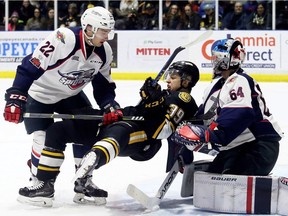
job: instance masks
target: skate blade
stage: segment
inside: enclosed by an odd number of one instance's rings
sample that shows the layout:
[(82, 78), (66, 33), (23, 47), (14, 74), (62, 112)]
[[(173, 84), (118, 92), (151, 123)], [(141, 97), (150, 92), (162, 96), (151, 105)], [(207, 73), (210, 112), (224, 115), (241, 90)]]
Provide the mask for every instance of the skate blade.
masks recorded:
[(94, 165), (96, 161), (97, 157), (95, 152), (90, 152), (82, 159), (81, 163), (82, 163), (76, 172), (74, 178), (73, 177), (72, 182), (75, 182), (78, 178), (82, 178), (86, 176), (93, 168), (94, 170)]
[(93, 205), (99, 206), (102, 205), (104, 205), (106, 204), (106, 198), (104, 197), (88, 197), (81, 193), (76, 193), (73, 199), (73, 203), (74, 202), (78, 204)]
[(49, 198), (45, 197), (32, 197), (34, 198), (27, 197), (20, 195), (19, 197), (18, 195), (17, 201), (24, 204), (28, 204), (30, 205), (42, 207), (52, 207), (53, 203), (53, 197)]

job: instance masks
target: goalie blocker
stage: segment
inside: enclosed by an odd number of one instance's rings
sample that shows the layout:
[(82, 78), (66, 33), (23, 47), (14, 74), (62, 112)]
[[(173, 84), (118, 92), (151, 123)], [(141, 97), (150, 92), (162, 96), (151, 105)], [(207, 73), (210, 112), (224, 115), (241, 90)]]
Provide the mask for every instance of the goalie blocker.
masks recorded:
[(288, 178), (282, 177), (257, 176), (230, 175), (226, 174), (222, 175), (198, 171), (194, 173), (194, 194), (193, 203), (195, 207), (211, 211), (232, 213), (255, 214), (275, 214), (288, 215), (288, 207), (287, 209), (288, 201)]

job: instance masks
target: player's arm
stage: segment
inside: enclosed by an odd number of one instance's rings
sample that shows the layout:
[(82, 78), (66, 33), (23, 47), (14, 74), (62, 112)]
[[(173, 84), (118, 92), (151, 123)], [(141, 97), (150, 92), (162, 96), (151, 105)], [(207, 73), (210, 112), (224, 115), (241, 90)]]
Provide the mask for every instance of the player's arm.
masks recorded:
[(97, 73), (92, 81), (93, 91), (93, 95), (97, 103), (101, 109), (104, 113), (103, 118), (103, 124), (106, 125), (117, 121), (122, 119), (123, 115), (121, 108), (120, 110), (120, 105), (115, 101), (116, 93), (115, 94), (116, 85), (113, 80), (111, 76), (111, 63), (113, 58), (111, 46), (107, 43), (104, 43), (105, 57), (106, 61), (105, 62), (102, 66), (99, 71), (99, 73)]
[(19, 123), (23, 121), (23, 114), (25, 111), (25, 106), (27, 99), (28, 91), (33, 82), (39, 78), (45, 71), (50, 66), (56, 64), (58, 60), (65, 58), (72, 50), (75, 47), (70, 45), (75, 43), (75, 37), (72, 31), (66, 28), (62, 29), (58, 29), (53, 32), (44, 40), (37, 46), (33, 53), (27, 56), (23, 59), (21, 65), (17, 66), (16, 76), (13, 83), (12, 87), (6, 90), (5, 96), (6, 104), (4, 112), (4, 119), (10, 122)]
[(236, 138), (251, 125), (252, 122), (254, 121), (255, 115), (251, 102), (252, 101), (251, 94), (251, 90), (249, 84), (245, 78), (241, 77), (237, 77), (237, 83), (234, 79), (234, 83), (229, 83), (228, 81), (229, 86), (224, 86), (221, 91), (223, 95), (227, 97), (220, 96), (220, 100), (225, 101), (225, 103), (222, 108), (218, 114), (219, 117), (208, 126), (200, 125), (195, 125), (190, 123), (181, 126), (177, 128), (177, 132), (175, 135), (177, 140), (187, 141), (187, 147), (204, 143), (210, 142), (219, 144), (223, 146), (227, 145)]

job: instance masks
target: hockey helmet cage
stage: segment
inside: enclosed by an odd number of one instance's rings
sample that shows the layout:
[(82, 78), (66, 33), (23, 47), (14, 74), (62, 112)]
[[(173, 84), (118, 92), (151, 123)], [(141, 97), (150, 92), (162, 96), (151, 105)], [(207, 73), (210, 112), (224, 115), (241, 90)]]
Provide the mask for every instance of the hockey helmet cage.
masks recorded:
[[(108, 35), (108, 40), (112, 40), (114, 37), (114, 27), (115, 21), (113, 16), (106, 8), (99, 6), (95, 7), (89, 8), (85, 10), (81, 17), (81, 22), (82, 30), (83, 28), (85, 34), (89, 39), (93, 39), (96, 32), (97, 32), (98, 28), (107, 30), (111, 30), (110, 31)], [(85, 32), (85, 31), (88, 26), (92, 27), (93, 36), (92, 37), (88, 37)]]
[(199, 80), (199, 70), (197, 66), (191, 62), (189, 61), (178, 61), (173, 63), (172, 63), (166, 71), (164, 75), (164, 80), (168, 80), (171, 75), (176, 73), (180, 76), (182, 81), (187, 79), (188, 76), (191, 76), (192, 79), (189, 84), (189, 88), (190, 88), (194, 87)]
[(226, 39), (218, 40), (213, 43), (211, 48), (212, 60), (213, 69), (215, 74), (221, 74), (223, 70), (224, 71), (230, 69), (235, 69), (239, 68), (244, 61), (246, 53), (241, 42), (232, 38), (228, 38), (230, 39)]

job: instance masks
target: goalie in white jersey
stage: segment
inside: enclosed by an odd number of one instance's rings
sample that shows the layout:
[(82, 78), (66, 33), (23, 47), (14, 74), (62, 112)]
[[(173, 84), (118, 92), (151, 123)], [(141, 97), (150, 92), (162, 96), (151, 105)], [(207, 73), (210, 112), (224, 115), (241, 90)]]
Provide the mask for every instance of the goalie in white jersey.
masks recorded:
[(273, 168), (277, 160), (279, 152), (279, 142), (283, 134), (281, 130), (268, 109), (260, 88), (257, 82), (242, 70), (241, 65), (245, 57), (245, 51), (240, 41), (230, 38), (216, 41), (212, 46), (212, 60), (214, 73), (215, 77), (204, 93), (203, 103), (200, 107), (198, 113), (200, 115), (207, 112), (213, 105), (217, 105), (215, 109), (215, 116), (209, 120), (204, 122), (204, 125), (195, 125), (188, 122), (179, 127), (173, 138), (176, 142), (183, 144), (190, 150), (195, 150), (201, 145), (209, 144), (215, 149), (219, 150), (219, 154), (215, 158), (208, 168), (208, 172), (226, 174), (249, 175), (255, 175), (264, 176), (269, 174)]
[[(44, 40), (38, 46), (33, 53), (27, 56), (23, 59), (22, 64), (18, 66), (16, 76), (12, 87), (7, 90), (5, 96), (6, 104), (4, 112), (4, 117), (6, 121), (17, 123), (24, 121), (27, 132), (29, 134), (33, 133), (33, 144), (31, 156), (31, 173), (36, 176), (39, 159), (45, 140), (46, 129), (53, 124), (53, 119), (23, 119), (23, 112), (40, 113), (68, 113), (73, 114), (86, 112), (93, 107), (82, 90), (88, 83), (92, 82), (94, 98), (101, 109), (99, 113), (103, 114), (103, 123), (108, 124), (121, 118), (123, 113), (118, 109), (119, 105), (115, 101), (115, 90), (116, 86), (111, 77), (111, 69), (110, 65), (113, 57), (111, 46), (105, 41), (113, 39), (114, 33), (114, 19), (111, 13), (103, 7), (96, 7), (85, 10), (81, 18), (81, 23), (82, 27), (68, 28), (60, 28), (55, 30)], [(83, 146), (78, 145), (74, 145), (74, 155), (77, 166), (87, 149), (83, 149)]]

